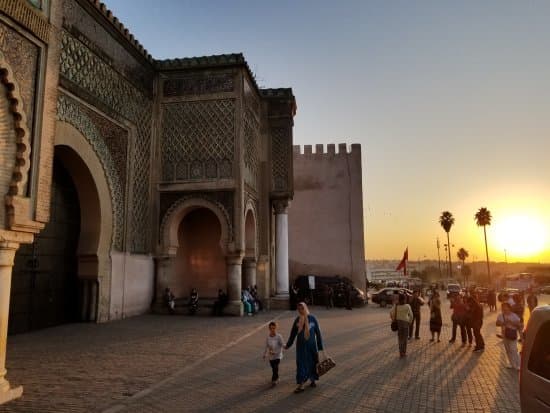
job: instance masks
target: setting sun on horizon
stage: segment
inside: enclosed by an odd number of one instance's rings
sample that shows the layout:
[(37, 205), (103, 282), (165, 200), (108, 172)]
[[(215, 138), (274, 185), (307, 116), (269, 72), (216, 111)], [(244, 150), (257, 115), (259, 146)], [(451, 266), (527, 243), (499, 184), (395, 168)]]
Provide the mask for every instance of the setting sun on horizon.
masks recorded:
[[(484, 205), (491, 211), (492, 219), (491, 225), (486, 227), (490, 261), (501, 262), (550, 263), (550, 213), (543, 207), (544, 202), (537, 203), (533, 201), (528, 205), (518, 200), (521, 196), (515, 200), (494, 198), (493, 204)], [(386, 213), (379, 221), (371, 220), (367, 221), (367, 248), (366, 255), (368, 259), (400, 259), (404, 250), (408, 245), (410, 261), (429, 259), (437, 259), (437, 238), (440, 242), (440, 255), (443, 262), (446, 258), (446, 234), (438, 222), (438, 217), (445, 208), (431, 208), (423, 211), (421, 220), (408, 220), (408, 216), (393, 216), (391, 212)], [(455, 223), (450, 231), (451, 255), (452, 261), (457, 261), (456, 253), (459, 248), (465, 248), (469, 253), (468, 262), (485, 260), (485, 249), (483, 228), (477, 226), (474, 217), (479, 207), (474, 206), (473, 200), (470, 199), (451, 208), (446, 208), (454, 215)], [(377, 228), (382, 226), (386, 229), (384, 237), (372, 238), (372, 233), (381, 231)], [(418, 216), (418, 211), (413, 209), (408, 213)]]

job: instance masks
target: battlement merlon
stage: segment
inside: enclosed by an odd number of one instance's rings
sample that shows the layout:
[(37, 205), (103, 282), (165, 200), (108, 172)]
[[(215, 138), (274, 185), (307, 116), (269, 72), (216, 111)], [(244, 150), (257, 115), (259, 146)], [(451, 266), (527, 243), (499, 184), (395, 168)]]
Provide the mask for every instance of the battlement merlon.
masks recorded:
[(344, 143), (338, 143), (338, 151), (336, 151), (336, 144), (326, 144), (326, 152), (324, 148), (324, 144), (315, 144), (315, 152), (313, 152), (313, 145), (293, 145), (293, 155), (310, 156), (325, 156), (358, 154), (359, 156), (361, 153), (361, 144), (355, 143), (350, 145), (350, 149), (348, 152), (348, 144)]

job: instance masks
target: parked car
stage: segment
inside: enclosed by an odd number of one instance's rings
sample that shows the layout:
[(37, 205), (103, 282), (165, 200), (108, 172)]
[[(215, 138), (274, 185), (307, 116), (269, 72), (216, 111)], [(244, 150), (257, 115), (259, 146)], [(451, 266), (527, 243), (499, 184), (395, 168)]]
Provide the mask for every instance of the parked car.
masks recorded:
[(521, 409), (523, 413), (528, 413), (535, 412), (539, 413), (550, 412), (550, 305), (538, 307), (531, 313), (526, 330), (521, 354), (520, 385), (520, 393)]
[(455, 297), (461, 295), (462, 290), (459, 284), (448, 284), (447, 287), (447, 298), (450, 299)]
[(539, 288), (539, 293), (542, 294), (550, 294), (550, 285), (546, 285)]
[(310, 291), (309, 284), (309, 275), (301, 275), (295, 280), (295, 284), (298, 289), (298, 299), (309, 304), (317, 304), (324, 305), (326, 298), (326, 286), (330, 286), (333, 290), (333, 302), (336, 307), (344, 307), (346, 304), (345, 290), (348, 285), (351, 290), (351, 298), (353, 307), (360, 307), (368, 304), (368, 298), (365, 292), (354, 286), (351, 280), (347, 277), (335, 276), (323, 276), (313, 275), (315, 278), (315, 289)]
[(478, 302), (481, 303), (485, 303), (485, 305), (488, 301), (488, 288), (480, 287), (476, 287), (474, 291), (475, 294)]
[(513, 288), (505, 288), (501, 290), (500, 290), (497, 296), (497, 300), (500, 302), (503, 302), (504, 300), (504, 296), (507, 295), (508, 295), (508, 297), (518, 294), (522, 295), (522, 294), (519, 289)]
[(408, 302), (411, 300), (413, 292), (411, 290), (402, 288), (384, 288), (371, 294), (371, 301), (380, 305), (380, 307), (385, 307), (389, 304), (392, 305), (395, 296), (401, 293), (405, 293)]

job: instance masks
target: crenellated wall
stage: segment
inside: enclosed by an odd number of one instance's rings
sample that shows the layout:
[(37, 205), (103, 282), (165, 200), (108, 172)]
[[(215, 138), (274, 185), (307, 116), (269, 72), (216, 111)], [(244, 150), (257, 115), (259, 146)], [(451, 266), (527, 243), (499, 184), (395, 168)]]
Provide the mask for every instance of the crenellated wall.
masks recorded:
[(300, 275), (312, 274), (319, 275), (339, 275), (351, 278), (358, 288), (365, 288), (363, 201), (362, 186), (361, 148), (360, 144), (352, 144), (349, 150), (347, 143), (340, 144), (316, 145), (314, 153), (312, 145), (293, 146), (294, 188), (294, 197), (289, 210), (289, 248), (291, 280)]

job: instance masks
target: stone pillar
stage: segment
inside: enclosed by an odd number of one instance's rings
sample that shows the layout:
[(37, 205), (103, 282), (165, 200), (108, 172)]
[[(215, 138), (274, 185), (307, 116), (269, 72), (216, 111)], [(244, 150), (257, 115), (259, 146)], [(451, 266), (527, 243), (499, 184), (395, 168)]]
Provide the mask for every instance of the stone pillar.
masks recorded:
[(89, 321), (97, 321), (98, 308), (97, 308), (99, 304), (98, 301), (99, 282), (96, 280), (91, 280), (89, 284)]
[(255, 259), (251, 258), (243, 260), (244, 280), (245, 284), (244, 287), (254, 286), (257, 285), (257, 264)]
[(241, 299), (241, 293), (242, 287), (241, 282), (242, 278), (242, 268), (243, 256), (239, 254), (226, 255), (227, 271), (227, 285), (228, 303), (224, 310), (224, 314), (242, 316), (243, 314), (243, 305)]
[(276, 295), (279, 298), (284, 298), (288, 299), (289, 295), (289, 264), (288, 241), (288, 200), (279, 200), (274, 202), (274, 206), (276, 217)]
[(10, 388), (10, 384), (5, 378), (7, 371), (5, 367), (9, 311), (9, 307), (11, 283), (11, 277), (15, 254), (19, 245), (17, 243), (13, 243), (0, 240), (0, 404), (4, 403), (13, 399), (20, 397), (23, 391), (23, 387)]
[(89, 308), (90, 304), (89, 300), (90, 296), (90, 292), (89, 290), (90, 284), (89, 280), (85, 279), (78, 279), (81, 287), (80, 296), (81, 297), (80, 310), (81, 314), (80, 319), (82, 321), (89, 321)]

